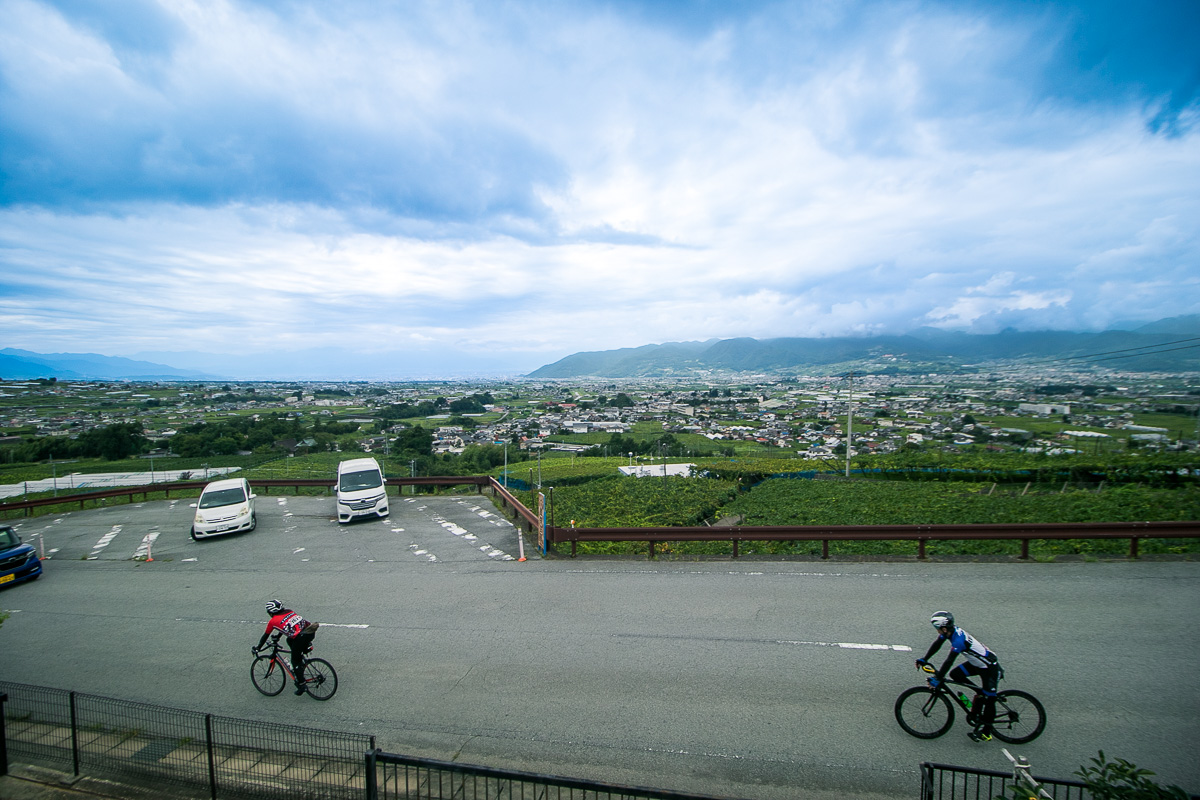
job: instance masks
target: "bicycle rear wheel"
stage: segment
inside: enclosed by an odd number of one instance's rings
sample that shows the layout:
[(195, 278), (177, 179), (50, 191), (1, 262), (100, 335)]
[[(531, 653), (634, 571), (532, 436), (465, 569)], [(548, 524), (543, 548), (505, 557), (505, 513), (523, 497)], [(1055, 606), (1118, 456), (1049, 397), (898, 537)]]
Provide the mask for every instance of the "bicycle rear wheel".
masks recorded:
[(1031, 741), (1042, 733), (1046, 725), (1045, 709), (1037, 699), (1028, 693), (1016, 689), (997, 693), (995, 719), (993, 726), (995, 737), (1007, 743), (1022, 744)]
[(336, 672), (330, 663), (320, 658), (313, 658), (306, 661), (304, 672), (304, 682), (305, 688), (309, 695), (315, 699), (321, 701), (330, 699), (337, 690), (338, 682)]
[(954, 720), (954, 711), (950, 702), (944, 694), (926, 686), (916, 686), (902, 692), (895, 702), (894, 711), (897, 721), (906, 732), (915, 737), (926, 739), (936, 738), (946, 733), (950, 728)]
[(271, 655), (259, 655), (252, 663), (251, 673), (252, 681), (258, 691), (267, 696), (274, 696), (280, 694), (286, 684), (286, 673), (282, 665), (278, 663), (276, 658)]

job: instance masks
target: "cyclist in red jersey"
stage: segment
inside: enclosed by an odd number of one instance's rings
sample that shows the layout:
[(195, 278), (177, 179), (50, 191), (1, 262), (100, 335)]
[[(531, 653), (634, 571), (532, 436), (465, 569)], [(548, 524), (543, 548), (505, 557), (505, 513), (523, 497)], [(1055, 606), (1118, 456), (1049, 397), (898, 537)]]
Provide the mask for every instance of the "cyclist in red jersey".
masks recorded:
[(258, 644), (251, 649), (256, 655), (266, 642), (272, 631), (279, 631), (285, 636), (291, 652), (291, 658), (297, 695), (303, 694), (303, 657), (313, 642), (319, 623), (308, 621), (292, 610), (287, 608), (277, 598), (266, 603), (266, 610), (272, 615)]

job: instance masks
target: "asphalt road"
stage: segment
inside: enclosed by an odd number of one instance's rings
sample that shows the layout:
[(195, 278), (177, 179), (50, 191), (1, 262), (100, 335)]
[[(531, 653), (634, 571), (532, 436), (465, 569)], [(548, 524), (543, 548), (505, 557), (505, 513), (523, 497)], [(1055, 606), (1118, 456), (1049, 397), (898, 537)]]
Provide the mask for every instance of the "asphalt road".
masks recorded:
[[(18, 532), (49, 555), (42, 580), (0, 591), (0, 607), (14, 613), (0, 630), (0, 673), (4, 679), (233, 716), (371, 734), (390, 752), (733, 797), (915, 797), (921, 761), (1007, 770), (1000, 743), (972, 744), (962, 719), (942, 740), (920, 741), (904, 734), (891, 716), (897, 694), (920, 680), (912, 662), (932, 641), (929, 612), (945, 607), (1000, 656), (1008, 676), (1001, 687), (1030, 690), (1047, 706), (1050, 724), (1040, 740), (1008, 749), (1029, 758), (1036, 774), (1067, 779), (1101, 750), (1157, 772), (1161, 779), (1200, 792), (1200, 669), (1200, 565), (1193, 563), (926, 564), (725, 560), (700, 562), (531, 558), (520, 563), (516, 533), (484, 496), (395, 498), (390, 519), (338, 526), (331, 498), (259, 496), (256, 532), (193, 543), (188, 500), (159, 501), (20, 521)], [(336, 665), (342, 683), (333, 701), (257, 694), (249, 680), (250, 649), (265, 626), (264, 601), (276, 596), (322, 624), (315, 650)]]

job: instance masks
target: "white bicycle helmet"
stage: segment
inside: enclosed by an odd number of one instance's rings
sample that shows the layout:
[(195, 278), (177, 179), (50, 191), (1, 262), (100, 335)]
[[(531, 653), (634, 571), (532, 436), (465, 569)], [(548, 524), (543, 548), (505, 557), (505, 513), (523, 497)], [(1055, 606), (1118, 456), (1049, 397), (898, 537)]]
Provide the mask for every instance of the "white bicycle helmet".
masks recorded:
[(953, 614), (947, 611), (936, 611), (931, 618), (931, 623), (935, 628), (939, 628), (945, 627), (954, 628), (955, 624)]
[(266, 603), (265, 607), (268, 613), (274, 616), (284, 610), (284, 606), (278, 599), (273, 599)]

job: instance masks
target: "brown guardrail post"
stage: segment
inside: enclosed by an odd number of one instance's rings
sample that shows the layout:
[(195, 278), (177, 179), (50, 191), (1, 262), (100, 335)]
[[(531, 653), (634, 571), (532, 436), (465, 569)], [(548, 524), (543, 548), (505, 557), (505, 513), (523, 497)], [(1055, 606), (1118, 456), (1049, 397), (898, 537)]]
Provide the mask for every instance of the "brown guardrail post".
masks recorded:
[(1139, 537), (1135, 535), (1130, 540), (1130, 559), (1138, 559), (1138, 543)]
[(733, 538), (732, 541), (733, 546), (733, 550), (732, 557), (735, 559), (739, 557), (739, 541), (737, 538)]
[(651, 561), (655, 558), (655, 544), (654, 540), (648, 540), (649, 550), (648, 557)]
[(1022, 560), (1029, 560), (1029, 547), (1030, 541), (1027, 537), (1021, 540), (1021, 552), (1019, 558)]
[(822, 559), (828, 560), (829, 556), (829, 539), (822, 539)]
[(923, 538), (918, 539), (919, 549), (918, 558), (921, 560), (927, 560), (926, 547), (926, 540), (927, 539)]

